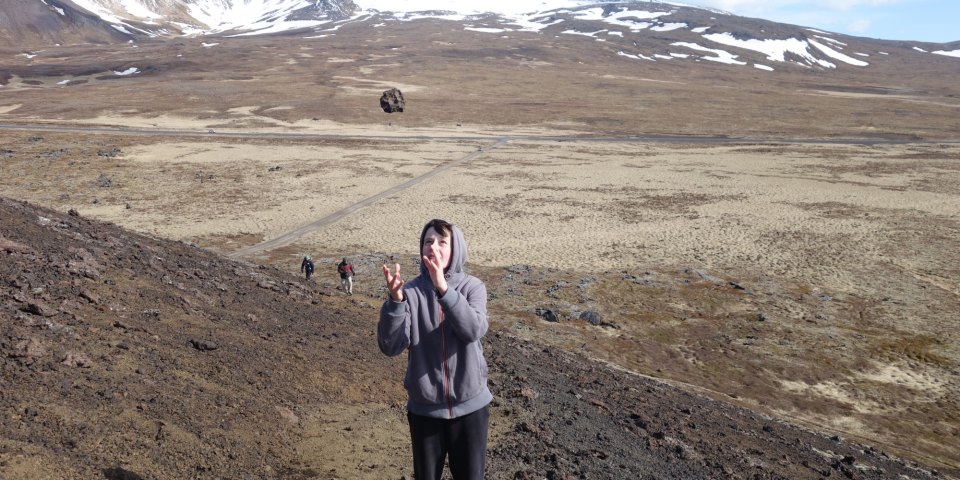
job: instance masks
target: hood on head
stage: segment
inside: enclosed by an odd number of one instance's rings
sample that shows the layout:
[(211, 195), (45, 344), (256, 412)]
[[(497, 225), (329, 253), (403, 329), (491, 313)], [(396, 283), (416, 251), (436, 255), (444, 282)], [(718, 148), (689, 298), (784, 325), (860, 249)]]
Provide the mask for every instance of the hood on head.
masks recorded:
[[(455, 225), (453, 225), (451, 235), (451, 260), (449, 265), (445, 271), (445, 276), (449, 279), (453, 277), (459, 277), (464, 273), (463, 268), (467, 259), (467, 245), (462, 231)], [(425, 224), (420, 236), (420, 242), (418, 248), (418, 252), (422, 252), (422, 249), (425, 235), (428, 228)], [(420, 270), (421, 275), (428, 275), (425, 265), (421, 261)]]

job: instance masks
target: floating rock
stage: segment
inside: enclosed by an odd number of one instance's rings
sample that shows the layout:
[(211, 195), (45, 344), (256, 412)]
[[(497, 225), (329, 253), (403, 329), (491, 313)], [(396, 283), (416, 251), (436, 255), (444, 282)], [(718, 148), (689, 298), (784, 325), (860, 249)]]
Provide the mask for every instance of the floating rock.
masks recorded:
[(72, 216), (77, 217), (79, 216), (79, 212), (75, 209), (69, 209), (68, 214), (68, 215)]
[(391, 89), (384, 91), (380, 99), (380, 105), (384, 112), (389, 113), (402, 112), (404, 111), (405, 103), (403, 96), (400, 90), (396, 88), (391, 88)]

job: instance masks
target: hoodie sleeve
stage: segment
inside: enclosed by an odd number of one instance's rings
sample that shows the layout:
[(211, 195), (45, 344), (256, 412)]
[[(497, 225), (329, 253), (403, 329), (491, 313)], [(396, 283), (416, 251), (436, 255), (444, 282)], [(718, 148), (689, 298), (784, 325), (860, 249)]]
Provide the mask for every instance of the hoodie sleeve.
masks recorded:
[(462, 292), (451, 288), (438, 300), (444, 313), (444, 318), (450, 322), (456, 335), (462, 340), (467, 343), (476, 341), (485, 335), (488, 329), (488, 321), (486, 308), (487, 294), (484, 283), (472, 276), (470, 281), (466, 282)]
[(381, 352), (388, 356), (397, 356), (408, 348), (411, 341), (410, 336), (411, 314), (409, 308), (409, 301), (398, 302), (388, 299), (383, 305), (380, 311), (380, 319), (378, 325), (378, 342)]

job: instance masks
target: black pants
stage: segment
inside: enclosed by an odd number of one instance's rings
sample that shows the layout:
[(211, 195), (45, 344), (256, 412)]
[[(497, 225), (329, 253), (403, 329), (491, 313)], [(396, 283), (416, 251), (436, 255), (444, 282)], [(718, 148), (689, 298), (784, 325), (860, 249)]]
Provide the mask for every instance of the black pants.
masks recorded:
[(488, 405), (475, 412), (453, 419), (440, 419), (415, 415), (408, 412), (408, 419), (411, 435), (414, 464), (414, 479), (419, 480), (440, 480), (444, 469), (444, 461), (448, 454), (451, 473), (455, 480), (482, 480), (484, 476), (489, 418)]

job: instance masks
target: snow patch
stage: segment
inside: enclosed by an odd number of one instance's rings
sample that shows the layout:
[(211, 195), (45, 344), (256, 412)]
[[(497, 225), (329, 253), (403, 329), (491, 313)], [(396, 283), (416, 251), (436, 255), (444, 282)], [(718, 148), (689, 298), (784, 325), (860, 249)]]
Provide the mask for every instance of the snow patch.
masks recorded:
[(581, 32), (574, 30), (567, 30), (560, 33), (564, 34), (579, 35), (583, 36), (594, 37), (599, 34), (608, 31), (606, 30), (601, 30), (594, 32)]
[(681, 46), (695, 50), (702, 51), (714, 54), (716, 56), (702, 56), (703, 59), (720, 63), (739, 65), (746, 65), (746, 62), (736, 60), (737, 56), (723, 50), (706, 48), (695, 43), (683, 42), (676, 42), (670, 45), (677, 46)]
[(664, 32), (680, 29), (688, 27), (686, 23), (666, 23), (665, 24), (654, 26), (649, 29), (653, 31)]
[(135, 74), (140, 73), (140, 70), (136, 67), (131, 67), (123, 71), (113, 71), (114, 74), (118, 76), (127, 76)]
[(741, 40), (737, 39), (730, 33), (721, 33), (719, 34), (706, 34), (702, 36), (706, 39), (721, 44), (756, 51), (767, 55), (767, 60), (785, 62), (787, 53), (791, 53), (801, 58), (810, 64), (818, 64), (827, 68), (835, 68), (834, 63), (818, 59), (811, 54), (808, 48), (809, 42), (795, 38), (783, 39), (770, 39), (766, 40), (752, 39)]
[(859, 60), (853, 58), (836, 51), (825, 45), (819, 43), (811, 39), (807, 41), (815, 47), (828, 56), (834, 59), (856, 66), (868, 66), (870, 63)]
[(942, 55), (960, 58), (960, 50), (947, 51), (939, 50), (938, 51), (934, 51), (932, 52), (933, 54)]
[(641, 54), (629, 54), (622, 51), (618, 51), (616, 55), (638, 60), (643, 60), (656, 61), (655, 59)]

